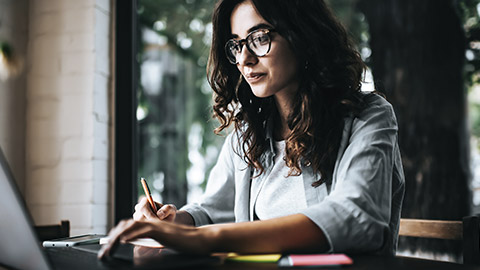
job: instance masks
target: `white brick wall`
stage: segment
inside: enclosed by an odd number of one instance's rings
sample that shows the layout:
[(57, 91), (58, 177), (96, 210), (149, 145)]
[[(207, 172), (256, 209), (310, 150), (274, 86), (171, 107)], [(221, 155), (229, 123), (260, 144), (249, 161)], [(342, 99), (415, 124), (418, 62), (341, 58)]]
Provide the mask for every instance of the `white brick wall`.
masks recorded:
[(30, 0), (29, 21), (29, 40), (28, 53), (30, 61), (27, 78), (26, 111), (26, 200), (36, 224), (47, 224), (56, 223), (63, 219), (70, 219), (72, 235), (90, 232), (105, 233), (107, 229), (109, 202), (109, 132), (111, 123), (110, 110), (110, 75), (111, 65), (110, 57), (111, 21), (110, 0)]

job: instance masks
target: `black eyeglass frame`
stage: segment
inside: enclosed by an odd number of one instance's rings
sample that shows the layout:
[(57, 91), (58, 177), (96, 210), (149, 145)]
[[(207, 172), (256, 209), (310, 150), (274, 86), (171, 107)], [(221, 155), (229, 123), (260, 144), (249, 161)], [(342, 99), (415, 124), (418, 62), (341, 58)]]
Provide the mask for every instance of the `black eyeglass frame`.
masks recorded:
[[(243, 39), (238, 40), (232, 39), (228, 40), (225, 45), (224, 49), (225, 49), (226, 56), (230, 63), (235, 65), (239, 63), (238, 62), (235, 56), (235, 61), (232, 61), (232, 60), (229, 55), (231, 54), (231, 50), (229, 48), (229, 44), (232, 42), (238, 43), (238, 44), (242, 50), (243, 45), (245, 45), (249, 52), (257, 57), (262, 57), (268, 54), (271, 48), (271, 44), (272, 40), (270, 34), (276, 31), (273, 29), (265, 29), (261, 28), (263, 29), (258, 29), (251, 32)], [(260, 55), (256, 54), (250, 47), (248, 41), (249, 38), (255, 33), (259, 32), (262, 31), (268, 36), (269, 40), (268, 48), (266, 52), (264, 54)]]

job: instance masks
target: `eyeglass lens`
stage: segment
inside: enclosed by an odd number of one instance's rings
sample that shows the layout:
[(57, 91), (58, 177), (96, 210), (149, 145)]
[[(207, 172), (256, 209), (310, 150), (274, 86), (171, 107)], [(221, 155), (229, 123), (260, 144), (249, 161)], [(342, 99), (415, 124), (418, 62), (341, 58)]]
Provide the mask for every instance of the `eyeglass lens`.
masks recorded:
[(265, 56), (269, 52), (271, 44), (270, 36), (268, 34), (268, 30), (260, 29), (249, 34), (245, 39), (241, 40), (237, 40), (231, 39), (226, 44), (226, 54), (229, 61), (233, 64), (238, 64), (237, 56), (241, 54), (243, 44), (246, 44), (247, 49), (253, 54), (258, 57)]

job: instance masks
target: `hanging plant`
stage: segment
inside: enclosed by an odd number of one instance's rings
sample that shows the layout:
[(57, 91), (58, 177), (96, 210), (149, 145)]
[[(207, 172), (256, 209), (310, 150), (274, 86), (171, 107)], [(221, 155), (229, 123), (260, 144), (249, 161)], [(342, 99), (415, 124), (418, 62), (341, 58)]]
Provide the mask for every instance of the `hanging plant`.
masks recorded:
[(23, 61), (17, 56), (15, 54), (12, 48), (8, 43), (0, 41), (0, 80), (4, 81), (15, 76), (19, 75), (23, 67)]

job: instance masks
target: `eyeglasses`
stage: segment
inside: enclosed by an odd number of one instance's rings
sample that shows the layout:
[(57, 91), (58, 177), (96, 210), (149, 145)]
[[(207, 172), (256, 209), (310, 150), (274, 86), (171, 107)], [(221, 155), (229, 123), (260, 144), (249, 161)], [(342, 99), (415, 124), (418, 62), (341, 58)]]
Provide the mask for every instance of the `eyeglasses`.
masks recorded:
[(245, 44), (250, 53), (254, 54), (255, 56), (260, 57), (265, 56), (269, 51), (271, 47), (271, 39), (269, 34), (276, 30), (266, 29), (258, 29), (248, 34), (245, 39), (237, 40), (231, 39), (226, 43), (225, 47), (226, 55), (229, 61), (233, 64), (238, 64), (238, 60), (237, 58), (241, 53), (243, 44)]

